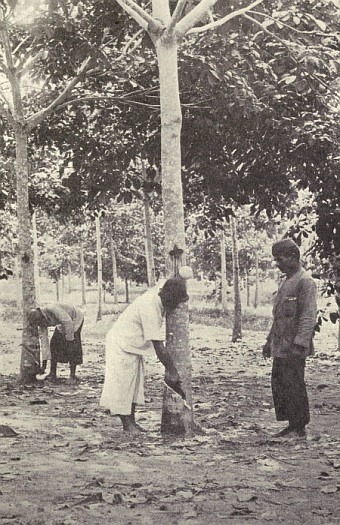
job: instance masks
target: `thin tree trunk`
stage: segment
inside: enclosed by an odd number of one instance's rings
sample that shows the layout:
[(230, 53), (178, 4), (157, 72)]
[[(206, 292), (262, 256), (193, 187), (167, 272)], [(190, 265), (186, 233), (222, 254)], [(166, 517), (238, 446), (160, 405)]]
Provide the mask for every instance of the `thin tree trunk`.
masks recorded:
[(259, 296), (259, 257), (258, 250), (256, 247), (255, 252), (255, 289), (254, 302), (254, 306), (255, 310), (258, 306)]
[(239, 267), (238, 244), (236, 222), (234, 217), (231, 217), (230, 220), (231, 225), (232, 245), (233, 273), (234, 297), (234, 317), (232, 339), (232, 343), (242, 339), (242, 312), (241, 301), (240, 286)]
[(246, 283), (246, 302), (248, 308), (250, 305), (250, 278), (249, 271), (247, 268), (246, 273), (246, 277), (245, 275)]
[(96, 236), (97, 258), (97, 279), (98, 285), (97, 306), (97, 321), (102, 320), (102, 261), (101, 239), (100, 224), (100, 215), (98, 214), (95, 219), (96, 231)]
[(129, 301), (129, 286), (128, 279), (129, 278), (125, 277), (125, 301), (128, 305)]
[(55, 282), (56, 286), (56, 302), (59, 302), (60, 300), (60, 288), (59, 283), (60, 281), (58, 277)]
[(221, 280), (216, 274), (215, 279), (215, 305), (217, 308), (220, 302), (220, 296)]
[(223, 228), (221, 232), (221, 244), (220, 242), (221, 250), (221, 290), (222, 306), (222, 310), (224, 313), (227, 312), (227, 281), (226, 258), (226, 251), (225, 234), (224, 225)]
[(144, 217), (145, 239), (145, 252), (146, 256), (147, 272), (148, 286), (151, 287), (155, 286), (156, 281), (155, 276), (155, 270), (153, 252), (152, 238), (151, 227), (150, 204), (150, 200), (148, 194), (145, 192), (143, 192)]
[(15, 255), (14, 260), (14, 271), (16, 287), (16, 301), (17, 307), (19, 311), (22, 311), (23, 306), (22, 303), (22, 290), (20, 276), (20, 272), (19, 268), (20, 266), (19, 262), (18, 258), (19, 259), (17, 255)]
[(67, 273), (68, 279), (68, 294), (71, 294), (72, 290), (72, 270), (70, 262), (68, 261), (67, 265), (68, 271), (68, 275)]
[(81, 283), (82, 301), (82, 305), (86, 305), (86, 282), (85, 271), (84, 250), (84, 243), (82, 237), (80, 240), (80, 271)]
[(32, 216), (33, 243), (34, 263), (34, 274), (35, 286), (36, 300), (39, 305), (41, 298), (40, 283), (39, 260), (38, 244), (37, 223), (37, 213), (35, 209)]
[(113, 294), (114, 304), (118, 304), (118, 283), (117, 264), (116, 249), (112, 234), (110, 236), (110, 246), (112, 265), (112, 270), (113, 290)]
[[(162, 191), (164, 211), (165, 243), (165, 256), (166, 278), (173, 276), (175, 265), (170, 253), (176, 246), (183, 251), (181, 260), (176, 261), (177, 265), (185, 264), (185, 241), (184, 216), (181, 171), (181, 147), (180, 140), (182, 119), (179, 95), (177, 45), (174, 35), (170, 33), (164, 41), (162, 37), (155, 42), (158, 60), (160, 89), (161, 123), (161, 154), (162, 176)], [(192, 377), (191, 362), (191, 355), (189, 345), (189, 324), (188, 303), (181, 303), (174, 312), (166, 314), (166, 346), (173, 356), (178, 371), (189, 408), (178, 412), (172, 410), (166, 387), (164, 395), (162, 421), (161, 430), (166, 433), (187, 434), (192, 433), (194, 428), (191, 382)], [(167, 22), (170, 17), (169, 6), (166, 0), (153, 0), (153, 13), (156, 18), (163, 18), (163, 22)]]
[(65, 295), (65, 279), (64, 270), (62, 266), (61, 269), (61, 297), (63, 298)]

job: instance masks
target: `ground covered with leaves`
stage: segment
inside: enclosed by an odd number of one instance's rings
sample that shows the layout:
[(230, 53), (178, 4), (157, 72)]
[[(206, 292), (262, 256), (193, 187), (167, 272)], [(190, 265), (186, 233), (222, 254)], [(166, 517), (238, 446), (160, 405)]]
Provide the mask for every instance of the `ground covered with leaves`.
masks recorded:
[(336, 350), (336, 328), (322, 330), (316, 340), (317, 354), (308, 361), (307, 378), (312, 418), (307, 439), (278, 439), (272, 435), (284, 426), (275, 422), (270, 389), (270, 361), (262, 360), (261, 349), (265, 336), (264, 332), (246, 331), (240, 343), (231, 344), (231, 331), (221, 326), (191, 325), (191, 340), (193, 356), (193, 384), (195, 419), (206, 431), (186, 439), (163, 438), (160, 432), (162, 397), (162, 368), (152, 357), (147, 362), (146, 406), (137, 412), (137, 419), (149, 432), (133, 438), (123, 435), (118, 419), (105, 413), (98, 407), (104, 376), (104, 343), (98, 327), (84, 327), (84, 363), (79, 371), (80, 383), (74, 386), (67, 383), (68, 370), (61, 368), (61, 381), (56, 385), (40, 382), (33, 386), (20, 386), (17, 382), (21, 332), (15, 323), (3, 322), (0, 346), (0, 524), (33, 525), (114, 524), (118, 525), (171, 524), (204, 525), (208, 522), (212, 524), (331, 524), (340, 522), (340, 445), (339, 354)]

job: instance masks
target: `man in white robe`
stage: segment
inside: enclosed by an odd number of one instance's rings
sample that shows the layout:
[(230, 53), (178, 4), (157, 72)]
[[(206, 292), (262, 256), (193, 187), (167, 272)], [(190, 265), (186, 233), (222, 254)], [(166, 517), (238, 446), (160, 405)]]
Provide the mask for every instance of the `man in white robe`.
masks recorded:
[(174, 309), (181, 302), (188, 300), (184, 278), (176, 277), (166, 281), (161, 290), (152, 289), (137, 298), (132, 304), (127, 307), (107, 334), (106, 341), (106, 357), (105, 380), (100, 402), (100, 406), (111, 411), (111, 415), (118, 415), (122, 422), (124, 432), (137, 433), (142, 430), (135, 420), (135, 405), (144, 403), (144, 379), (145, 375), (144, 362), (144, 356), (154, 351), (166, 370), (166, 381), (172, 388), (183, 396), (179, 376), (171, 355), (166, 349), (163, 343), (164, 338), (163, 319), (165, 312)]

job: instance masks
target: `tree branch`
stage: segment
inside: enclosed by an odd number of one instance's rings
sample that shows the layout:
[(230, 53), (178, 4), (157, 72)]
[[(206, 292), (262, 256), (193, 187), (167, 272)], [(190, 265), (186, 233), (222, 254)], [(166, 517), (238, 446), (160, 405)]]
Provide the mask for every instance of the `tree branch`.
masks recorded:
[(144, 11), (141, 7), (132, 0), (116, 0), (117, 2), (122, 8), (127, 13), (145, 30), (148, 30), (148, 26), (151, 24), (154, 25), (158, 22), (150, 15)]
[(183, 37), (195, 24), (197, 22), (217, 3), (217, 0), (201, 0), (199, 4), (194, 7), (177, 25), (176, 32), (179, 37)]
[(187, 32), (190, 34), (195, 34), (203, 32), (214, 29), (221, 26), (225, 24), (229, 21), (238, 16), (244, 15), (246, 13), (254, 7), (259, 4), (263, 2), (263, 0), (255, 0), (253, 3), (246, 7), (238, 9), (227, 15), (221, 19), (215, 21), (200, 27), (193, 28)]
[(186, 5), (188, 0), (178, 0), (176, 7), (173, 13), (169, 24), (166, 30), (167, 33), (170, 33), (179, 21), (181, 18), (184, 9)]
[(78, 74), (73, 78), (60, 94), (51, 104), (34, 115), (33, 115), (27, 119), (27, 126), (28, 130), (31, 130), (39, 124), (45, 117), (53, 111), (55, 107), (59, 105), (64, 101), (68, 94), (75, 86), (80, 80), (86, 71), (90, 64), (92, 57), (88, 57), (83, 63)]
[[(140, 29), (133, 35), (125, 45), (122, 50), (122, 55), (128, 54), (127, 53), (132, 43), (137, 40), (138, 37), (143, 33), (143, 29)], [(136, 49), (136, 47), (137, 41), (136, 43), (132, 49)]]
[(29, 35), (21, 41), (13, 51), (13, 55), (15, 55), (28, 40), (29, 42), (30, 37)]

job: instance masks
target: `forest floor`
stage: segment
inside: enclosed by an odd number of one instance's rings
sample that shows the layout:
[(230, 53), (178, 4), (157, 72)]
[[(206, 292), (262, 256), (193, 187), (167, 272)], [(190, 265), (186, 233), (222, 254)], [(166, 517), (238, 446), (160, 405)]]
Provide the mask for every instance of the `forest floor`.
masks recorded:
[(21, 337), (20, 326), (8, 321), (2, 323), (0, 349), (0, 424), (12, 428), (14, 435), (0, 438), (0, 525), (103, 525), (185, 524), (189, 525), (252, 524), (305, 524), (312, 525), (340, 523), (340, 424), (339, 369), (340, 353), (336, 351), (336, 327), (325, 327), (316, 338), (316, 355), (307, 362), (307, 380), (311, 409), (311, 419), (307, 439), (279, 439), (272, 436), (285, 425), (275, 422), (270, 386), (271, 360), (264, 361), (260, 354), (266, 332), (245, 331), (242, 342), (231, 344), (231, 330), (218, 326), (191, 325), (191, 340), (193, 359), (193, 387), (195, 419), (207, 432), (187, 439), (165, 439), (160, 432), (162, 397), (162, 367), (152, 357), (147, 362), (146, 405), (137, 412), (137, 420), (149, 431), (137, 438), (127, 437), (122, 431), (118, 419), (106, 414), (98, 406), (104, 375), (104, 336), (109, 320), (105, 319), (95, 326), (84, 326), (84, 363), (79, 369), (80, 382), (77, 386), (67, 384), (68, 369), (62, 367), (60, 383), (53, 385), (43, 382), (24, 387), (17, 383)]

